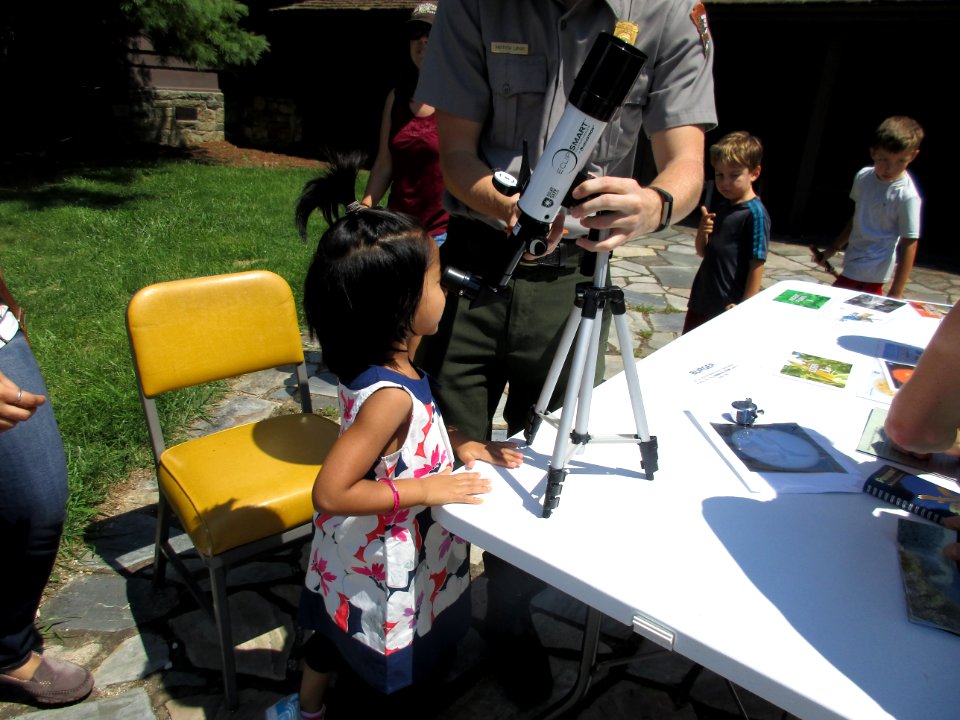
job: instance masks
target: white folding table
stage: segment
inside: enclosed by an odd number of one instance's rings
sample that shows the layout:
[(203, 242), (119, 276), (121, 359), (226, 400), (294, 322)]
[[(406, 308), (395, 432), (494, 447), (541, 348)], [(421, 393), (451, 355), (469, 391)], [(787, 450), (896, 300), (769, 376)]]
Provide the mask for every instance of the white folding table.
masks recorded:
[[(857, 293), (791, 280), (778, 284), (637, 363), (649, 431), (659, 439), (659, 469), (652, 481), (644, 477), (637, 445), (588, 443), (570, 462), (559, 505), (550, 518), (541, 518), (541, 500), (556, 435), (546, 422), (527, 451), (525, 465), (513, 471), (483, 466), (495, 483), (481, 505), (447, 505), (439, 510), (446, 527), (665, 647), (679, 653), (801, 718), (954, 718), (960, 716), (960, 637), (908, 622), (897, 556), (895, 527), (902, 512), (863, 492), (792, 494), (750, 491), (693, 420), (701, 414), (729, 410), (731, 402), (749, 397), (766, 413), (758, 420), (793, 421), (812, 431), (863, 478), (884, 461), (855, 451), (870, 409), (880, 405), (849, 386), (841, 389), (784, 377), (777, 369), (793, 349), (871, 368), (884, 341), (923, 348), (938, 324), (905, 306), (878, 323), (844, 321), (842, 302)], [(635, 432), (625, 380), (621, 374), (595, 389), (589, 431), (595, 435)], [(789, 289), (832, 298), (817, 310), (774, 300)]]

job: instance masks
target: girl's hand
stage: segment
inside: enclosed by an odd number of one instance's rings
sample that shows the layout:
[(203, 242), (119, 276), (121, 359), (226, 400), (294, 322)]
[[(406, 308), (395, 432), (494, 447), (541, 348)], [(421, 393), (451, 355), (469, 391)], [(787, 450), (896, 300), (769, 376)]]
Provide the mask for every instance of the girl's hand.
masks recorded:
[(448, 469), (442, 472), (424, 477), (420, 480), (424, 496), (423, 504), (428, 506), (441, 505), (452, 503), (481, 504), (483, 499), (475, 496), (479, 494), (488, 493), (491, 489), (491, 483), (489, 479), (476, 472), (466, 472), (454, 473)]
[(456, 454), (468, 469), (472, 468), (475, 462), (479, 460), (508, 468), (516, 468), (523, 463), (523, 455), (515, 443), (508, 441), (495, 441), (483, 442), (467, 440), (455, 447)]

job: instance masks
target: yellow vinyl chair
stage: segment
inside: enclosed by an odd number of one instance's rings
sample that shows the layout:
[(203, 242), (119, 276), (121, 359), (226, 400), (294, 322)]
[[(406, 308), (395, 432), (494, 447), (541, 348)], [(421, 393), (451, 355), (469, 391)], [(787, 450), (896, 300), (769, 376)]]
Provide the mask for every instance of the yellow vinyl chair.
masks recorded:
[[(226, 703), (231, 709), (237, 706), (236, 668), (225, 577), (230, 566), (309, 535), (312, 529), (312, 484), (340, 428), (338, 424), (313, 413), (295, 304), (286, 280), (263, 270), (158, 283), (138, 291), (128, 305), (126, 318), (135, 371), (155, 460), (159, 492), (153, 582), (163, 583), (167, 560), (177, 568), (201, 607), (214, 618), (219, 638)], [(281, 415), (235, 427), (166, 447), (155, 402), (157, 396), (174, 390), (281, 366), (295, 367), (302, 413)], [(171, 513), (175, 515), (208, 569), (212, 600), (203, 592), (169, 542)]]

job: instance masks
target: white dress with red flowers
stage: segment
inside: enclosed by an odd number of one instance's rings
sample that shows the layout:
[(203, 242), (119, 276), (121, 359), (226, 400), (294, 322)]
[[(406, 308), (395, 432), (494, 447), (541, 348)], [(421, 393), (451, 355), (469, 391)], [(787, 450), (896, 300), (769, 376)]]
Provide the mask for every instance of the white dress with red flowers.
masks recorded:
[[(430, 507), (417, 506), (382, 515), (348, 516), (315, 515), (313, 540), (300, 608), (300, 623), (328, 636), (354, 671), (372, 686), (385, 694), (398, 690), (432, 673), (443, 654), (466, 632), (470, 619), (468, 546), (435, 521)], [(365, 400), (380, 388), (391, 387), (407, 390), (413, 402), (410, 429), (402, 449), (380, 459), (367, 475), (369, 481), (425, 476), (453, 466), (453, 456), (445, 426), (435, 406), (427, 378), (413, 380), (383, 367), (370, 367), (349, 383), (339, 385), (341, 432), (350, 426)]]

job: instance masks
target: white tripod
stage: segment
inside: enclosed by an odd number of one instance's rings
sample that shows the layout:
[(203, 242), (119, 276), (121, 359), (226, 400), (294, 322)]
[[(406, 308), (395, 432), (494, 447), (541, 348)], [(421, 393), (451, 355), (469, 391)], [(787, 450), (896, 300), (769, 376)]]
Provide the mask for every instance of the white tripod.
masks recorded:
[[(556, 441), (548, 472), (542, 517), (547, 518), (557, 506), (570, 459), (579, 447), (589, 442), (626, 442), (640, 444), (641, 466), (650, 481), (658, 468), (657, 439), (649, 435), (632, 348), (632, 337), (625, 314), (626, 308), (622, 289), (607, 283), (609, 252), (598, 252), (592, 284), (587, 282), (578, 284), (575, 305), (569, 316), (537, 404), (531, 409), (525, 432), (527, 444), (532, 443), (541, 421), (545, 420), (557, 428)], [(636, 435), (621, 434), (594, 438), (589, 435), (588, 426), (601, 325), (598, 319), (606, 303), (610, 303), (618, 339), (636, 427)], [(569, 350), (576, 336), (576, 342), (559, 421), (547, 408)]]

